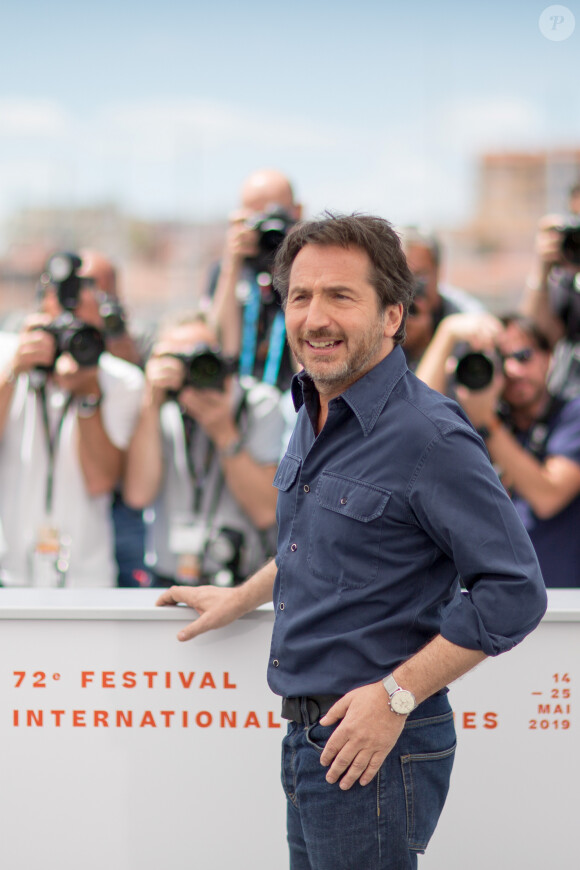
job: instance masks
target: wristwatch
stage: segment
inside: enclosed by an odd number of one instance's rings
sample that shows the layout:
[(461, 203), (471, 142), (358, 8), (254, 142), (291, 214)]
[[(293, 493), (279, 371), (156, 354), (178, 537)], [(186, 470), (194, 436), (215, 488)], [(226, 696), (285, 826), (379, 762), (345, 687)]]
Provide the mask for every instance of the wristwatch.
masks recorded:
[(488, 425), (479, 426), (476, 430), (485, 443), (501, 426), (501, 422), (497, 416), (495, 416), (490, 420)]
[(240, 435), (236, 440), (225, 447), (218, 450), (219, 456), (223, 458), (230, 458), (239, 454), (242, 450), (244, 446), (243, 438)]
[(409, 691), (399, 686), (392, 673), (383, 679), (383, 685), (389, 697), (389, 705), (392, 711), (399, 715), (407, 715), (413, 711), (417, 706), (415, 696)]
[(87, 419), (94, 415), (101, 404), (104, 396), (95, 394), (89, 394), (80, 398), (78, 403), (77, 410), (78, 417), (82, 419)]

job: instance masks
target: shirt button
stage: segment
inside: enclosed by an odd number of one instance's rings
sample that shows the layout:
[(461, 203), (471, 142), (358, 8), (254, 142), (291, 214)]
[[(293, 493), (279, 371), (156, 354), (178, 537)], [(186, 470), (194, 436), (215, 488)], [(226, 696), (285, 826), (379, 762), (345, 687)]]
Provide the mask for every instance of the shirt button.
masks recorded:
[(274, 659), (272, 663), (275, 668), (279, 667), (279, 660), (275, 659)]
[(305, 484), (303, 488), (303, 489), (305, 493), (309, 493), (310, 492), (310, 488), (308, 484)]
[(347, 503), (347, 499), (348, 498), (344, 497), (340, 499), (340, 504), (342, 505), (346, 505)]
[(279, 606), (280, 611), (285, 609), (285, 605), (284, 602), (281, 602)]
[(297, 550), (297, 545), (296, 543), (292, 543), (290, 547), (291, 551), (294, 552)]

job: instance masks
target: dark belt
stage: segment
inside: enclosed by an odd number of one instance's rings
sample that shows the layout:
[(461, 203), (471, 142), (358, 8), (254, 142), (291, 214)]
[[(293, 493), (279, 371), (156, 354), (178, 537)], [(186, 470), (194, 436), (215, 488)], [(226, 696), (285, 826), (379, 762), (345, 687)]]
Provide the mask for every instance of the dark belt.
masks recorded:
[(283, 718), (303, 724), (311, 724), (322, 718), (339, 699), (342, 696), (328, 695), (323, 696), (303, 697), (283, 697), (281, 715)]

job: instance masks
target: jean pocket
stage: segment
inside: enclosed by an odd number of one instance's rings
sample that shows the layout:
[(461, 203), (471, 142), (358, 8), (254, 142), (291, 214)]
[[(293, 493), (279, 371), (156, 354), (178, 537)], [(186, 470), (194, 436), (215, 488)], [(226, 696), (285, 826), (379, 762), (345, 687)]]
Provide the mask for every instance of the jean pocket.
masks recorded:
[(307, 727), (306, 732), (306, 741), (320, 754), (322, 754), (328, 740), (337, 726), (336, 724), (329, 726), (322, 726), (317, 722)]
[(406, 809), (407, 839), (409, 849), (418, 852), (424, 852), (437, 824), (447, 796), (456, 747), (456, 742), (443, 750), (404, 755), (400, 759), (404, 786)]

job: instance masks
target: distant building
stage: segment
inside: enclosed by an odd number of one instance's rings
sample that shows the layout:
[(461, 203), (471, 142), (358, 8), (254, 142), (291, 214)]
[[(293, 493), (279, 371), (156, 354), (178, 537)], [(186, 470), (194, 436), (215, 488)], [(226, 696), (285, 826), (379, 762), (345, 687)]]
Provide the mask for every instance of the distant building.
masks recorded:
[(580, 180), (580, 149), (566, 148), (532, 152), (512, 152), (490, 153), (482, 156), (478, 172), (478, 191), (476, 215), (469, 229), (483, 243), (504, 247), (506, 241), (510, 246), (518, 239), (532, 239), (539, 217), (549, 212), (561, 212), (567, 209), (569, 189)]

